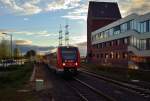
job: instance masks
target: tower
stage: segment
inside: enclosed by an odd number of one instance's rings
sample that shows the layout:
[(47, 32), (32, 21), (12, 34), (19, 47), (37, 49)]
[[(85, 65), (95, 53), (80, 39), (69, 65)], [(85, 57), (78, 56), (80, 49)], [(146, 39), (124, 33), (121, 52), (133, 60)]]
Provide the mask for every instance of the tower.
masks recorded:
[(102, 2), (90, 1), (89, 4), (88, 12), (87, 21), (87, 58), (88, 62), (91, 62), (92, 60), (92, 54), (94, 50), (94, 48), (91, 43), (92, 43), (91, 37), (91, 33), (96, 30), (109, 24), (121, 18), (121, 16), (118, 6), (119, 5), (115, 2)]
[(67, 23), (65, 26), (65, 45), (68, 46), (69, 44), (69, 25)]
[(60, 24), (59, 36), (59, 46), (60, 46), (64, 45), (62, 43), (62, 37), (63, 39), (62, 34), (62, 29)]

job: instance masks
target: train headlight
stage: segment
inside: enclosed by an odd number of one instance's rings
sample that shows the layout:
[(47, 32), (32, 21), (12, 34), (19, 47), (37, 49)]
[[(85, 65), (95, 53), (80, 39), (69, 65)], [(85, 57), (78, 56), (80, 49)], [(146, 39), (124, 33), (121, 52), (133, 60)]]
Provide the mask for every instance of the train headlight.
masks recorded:
[(64, 63), (61, 65), (65, 66), (67, 64)]
[(77, 66), (78, 64), (76, 61), (75, 65)]

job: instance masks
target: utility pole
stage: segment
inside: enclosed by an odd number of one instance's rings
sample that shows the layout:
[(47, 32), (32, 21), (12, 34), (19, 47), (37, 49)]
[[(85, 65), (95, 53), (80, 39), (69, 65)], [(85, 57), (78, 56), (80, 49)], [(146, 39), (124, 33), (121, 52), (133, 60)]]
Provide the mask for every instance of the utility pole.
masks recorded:
[(65, 29), (65, 45), (68, 46), (69, 46), (69, 26), (70, 25), (66, 24)]
[(63, 39), (62, 34), (62, 29), (60, 24), (59, 36), (59, 46), (60, 46), (64, 45), (62, 43), (62, 37)]

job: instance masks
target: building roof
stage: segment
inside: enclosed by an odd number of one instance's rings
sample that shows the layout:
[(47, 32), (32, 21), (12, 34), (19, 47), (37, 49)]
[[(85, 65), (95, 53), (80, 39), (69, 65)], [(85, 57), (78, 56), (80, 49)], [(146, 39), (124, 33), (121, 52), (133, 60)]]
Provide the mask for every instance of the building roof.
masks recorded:
[(90, 1), (89, 3), (88, 16), (91, 16), (95, 18), (108, 19), (117, 19), (121, 18), (121, 16), (119, 8), (117, 3), (115, 2), (102, 2)]

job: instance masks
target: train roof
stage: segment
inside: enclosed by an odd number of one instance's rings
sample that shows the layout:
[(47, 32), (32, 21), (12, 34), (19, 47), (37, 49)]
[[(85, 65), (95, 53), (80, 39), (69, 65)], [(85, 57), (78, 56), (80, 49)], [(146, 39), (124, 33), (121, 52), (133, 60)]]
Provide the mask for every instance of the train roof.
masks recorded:
[(76, 48), (78, 47), (72, 46), (58, 46), (58, 48)]

